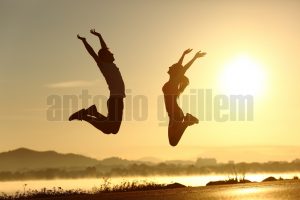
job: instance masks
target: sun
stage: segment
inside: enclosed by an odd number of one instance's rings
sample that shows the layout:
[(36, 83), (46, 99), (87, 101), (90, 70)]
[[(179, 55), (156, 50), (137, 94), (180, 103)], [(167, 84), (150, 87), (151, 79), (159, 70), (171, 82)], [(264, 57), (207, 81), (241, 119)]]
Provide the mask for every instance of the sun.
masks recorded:
[(234, 58), (224, 66), (224, 70), (221, 74), (220, 81), (220, 87), (222, 92), (226, 94), (233, 95), (247, 95), (260, 96), (263, 94), (265, 87), (265, 81), (266, 77), (261, 64), (257, 62), (252, 58), (247, 55), (239, 55)]

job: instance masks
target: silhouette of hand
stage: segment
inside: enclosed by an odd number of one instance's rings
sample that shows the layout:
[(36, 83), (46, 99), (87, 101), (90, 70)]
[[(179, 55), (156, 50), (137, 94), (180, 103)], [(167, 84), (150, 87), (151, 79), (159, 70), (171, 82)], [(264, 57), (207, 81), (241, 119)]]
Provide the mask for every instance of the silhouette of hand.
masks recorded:
[(200, 51), (196, 53), (194, 57), (197, 58), (198, 58), (202, 57), (206, 55), (206, 52), (202, 52)]
[(82, 37), (78, 34), (77, 33), (77, 38), (81, 40), (86, 40), (86, 38)]
[(97, 36), (100, 36), (100, 33), (96, 32), (95, 29), (91, 29), (90, 32), (91, 33)]
[(194, 49), (190, 49), (190, 48), (186, 50), (185, 50), (183, 54), (188, 54), (189, 53)]

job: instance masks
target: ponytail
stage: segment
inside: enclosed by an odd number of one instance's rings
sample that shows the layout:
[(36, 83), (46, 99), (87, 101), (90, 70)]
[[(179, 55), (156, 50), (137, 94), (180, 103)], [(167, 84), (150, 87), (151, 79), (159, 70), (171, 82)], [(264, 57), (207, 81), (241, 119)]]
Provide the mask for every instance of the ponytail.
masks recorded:
[(181, 94), (189, 84), (189, 79), (185, 76), (183, 76), (178, 85), (178, 90), (179, 94)]

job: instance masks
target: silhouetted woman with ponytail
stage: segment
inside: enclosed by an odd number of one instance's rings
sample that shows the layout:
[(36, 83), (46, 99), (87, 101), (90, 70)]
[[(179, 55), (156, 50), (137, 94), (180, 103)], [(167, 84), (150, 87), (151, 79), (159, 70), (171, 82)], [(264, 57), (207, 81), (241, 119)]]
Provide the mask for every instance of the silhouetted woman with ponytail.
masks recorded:
[(181, 138), (186, 128), (190, 126), (199, 122), (197, 118), (192, 115), (188, 113), (185, 116), (182, 110), (177, 103), (177, 100), (180, 94), (182, 93), (189, 83), (189, 79), (184, 75), (185, 73), (197, 58), (203, 57), (206, 53), (200, 51), (196, 53), (194, 57), (187, 64), (183, 66), (182, 63), (185, 55), (191, 52), (193, 49), (186, 49), (183, 53), (178, 63), (172, 65), (169, 69), (168, 73), (170, 77), (168, 82), (165, 83), (162, 89), (164, 94), (165, 105), (169, 118), (168, 134), (169, 142), (171, 146), (176, 146)]

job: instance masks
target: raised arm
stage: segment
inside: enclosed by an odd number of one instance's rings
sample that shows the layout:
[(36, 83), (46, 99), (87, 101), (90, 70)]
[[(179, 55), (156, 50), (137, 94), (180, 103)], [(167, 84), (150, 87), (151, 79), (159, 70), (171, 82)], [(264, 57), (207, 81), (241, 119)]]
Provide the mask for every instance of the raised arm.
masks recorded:
[(96, 32), (95, 29), (91, 29), (90, 32), (91, 33), (99, 38), (101, 47), (103, 49), (108, 49), (108, 48), (105, 42), (100, 33)]
[(178, 64), (181, 64), (181, 66), (185, 55), (191, 52), (192, 50), (193, 49), (188, 49), (184, 51), (181, 57), (178, 62)]
[(183, 69), (184, 67), (184, 72), (186, 72), (196, 59), (202, 57), (206, 55), (206, 52), (202, 52), (201, 51), (197, 52), (193, 58), (185, 65), (184, 65)]
[(89, 53), (94, 59), (96, 62), (97, 64), (98, 62), (98, 57), (96, 53), (95, 53), (93, 49), (88, 43), (86, 40), (86, 38), (82, 37), (78, 34), (77, 37), (79, 39), (82, 41), (86, 49)]

